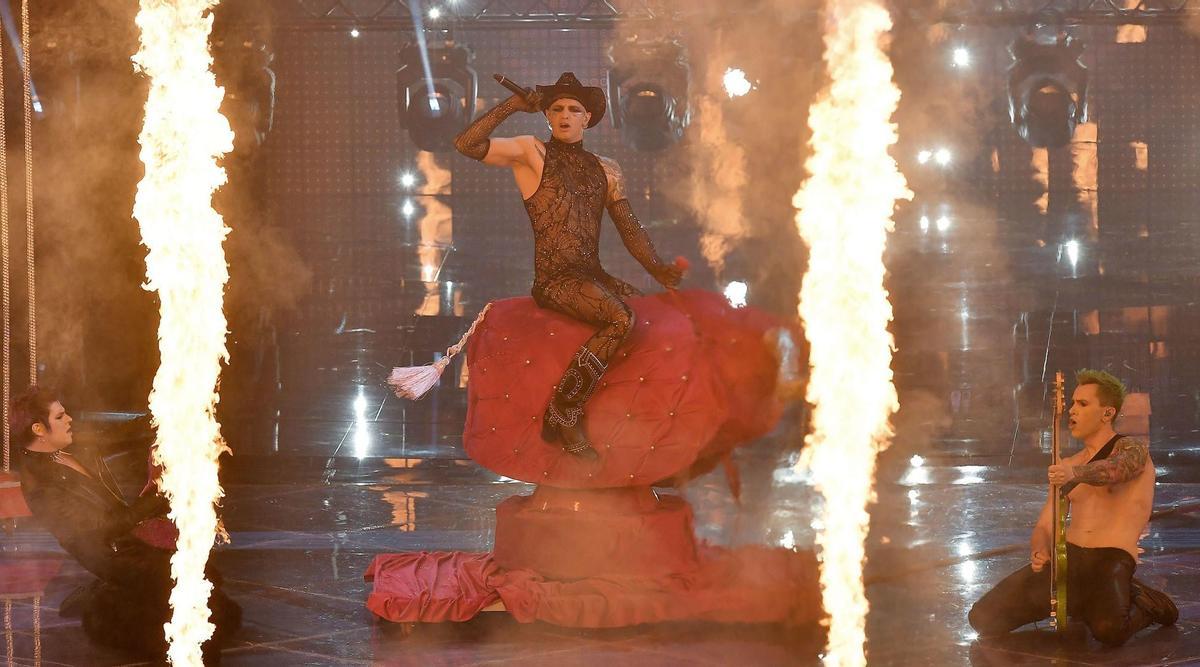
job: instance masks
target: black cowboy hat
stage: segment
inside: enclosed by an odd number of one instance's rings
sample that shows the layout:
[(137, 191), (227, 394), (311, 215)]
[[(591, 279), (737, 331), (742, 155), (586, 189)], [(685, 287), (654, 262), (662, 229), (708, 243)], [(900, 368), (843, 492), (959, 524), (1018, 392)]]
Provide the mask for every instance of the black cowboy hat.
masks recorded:
[(541, 110), (546, 110), (554, 101), (565, 97), (574, 99), (582, 103), (586, 111), (592, 114), (587, 127), (591, 128), (598, 124), (605, 114), (606, 108), (606, 99), (603, 91), (600, 87), (584, 86), (572, 72), (566, 72), (561, 75), (556, 83), (550, 86), (536, 86), (537, 91), (541, 96)]

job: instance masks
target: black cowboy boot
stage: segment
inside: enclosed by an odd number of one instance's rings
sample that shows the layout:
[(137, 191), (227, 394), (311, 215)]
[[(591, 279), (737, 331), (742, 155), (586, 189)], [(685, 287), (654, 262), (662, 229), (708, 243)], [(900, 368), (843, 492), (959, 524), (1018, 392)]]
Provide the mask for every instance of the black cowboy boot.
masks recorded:
[(1144, 611), (1152, 622), (1165, 626), (1173, 625), (1177, 621), (1179, 613), (1176, 605), (1165, 593), (1156, 590), (1146, 585), (1134, 577), (1131, 587), (1131, 601), (1135, 606)]
[(595, 391), (607, 367), (587, 347), (581, 347), (564, 373), (548, 406), (543, 419), (542, 438), (549, 442), (561, 442), (565, 452), (591, 460), (599, 457), (588, 441), (583, 427), (583, 406)]

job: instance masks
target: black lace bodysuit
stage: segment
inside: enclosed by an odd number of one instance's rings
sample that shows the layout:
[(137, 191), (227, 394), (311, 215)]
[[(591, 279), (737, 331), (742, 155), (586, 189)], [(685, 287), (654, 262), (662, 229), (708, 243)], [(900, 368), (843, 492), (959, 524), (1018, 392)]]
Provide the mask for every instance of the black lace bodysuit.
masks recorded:
[(647, 270), (654, 271), (661, 263), (647, 234), (634, 215), (622, 191), (620, 171), (615, 162), (583, 150), (582, 142), (571, 144), (552, 139), (545, 146), (543, 174), (538, 189), (524, 202), (534, 232), (535, 254), (535, 275), (531, 293), (537, 304), (599, 327), (596, 333), (585, 345), (605, 365), (633, 327), (633, 315), (623, 298), (641, 294), (635, 288), (604, 271), (599, 260), (600, 227), (605, 209), (609, 211), (628, 250)]

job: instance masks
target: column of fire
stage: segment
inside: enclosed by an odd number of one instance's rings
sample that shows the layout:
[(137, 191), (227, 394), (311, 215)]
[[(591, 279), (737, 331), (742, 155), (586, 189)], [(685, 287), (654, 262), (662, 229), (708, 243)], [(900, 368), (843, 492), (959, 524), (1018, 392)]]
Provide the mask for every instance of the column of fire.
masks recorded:
[(179, 529), (178, 549), (170, 561), (174, 584), (170, 599), (173, 614), (166, 626), (170, 663), (177, 665), (201, 665), (200, 645), (212, 635), (208, 606), (212, 585), (205, 577), (205, 568), (218, 528), (214, 505), (223, 494), (218, 481), (218, 457), (225, 448), (215, 416), (216, 388), (222, 360), (226, 357), (223, 291), (229, 275), (222, 245), (228, 229), (212, 205), (212, 195), (227, 179), (216, 159), (231, 150), (233, 135), (226, 119), (218, 111), (224, 91), (216, 85), (208, 43), (215, 0), (141, 0), (136, 22), (140, 30), (140, 48), (133, 61), (150, 82), (144, 124), (139, 138), (145, 174), (138, 187), (134, 210), (147, 251), (147, 288), (157, 293), (160, 304), (159, 338), (161, 361), (148, 402), (157, 431), (153, 458), (164, 467), (160, 484), (171, 502), (170, 516)]
[(799, 466), (807, 467), (823, 500), (816, 526), (824, 604), (830, 620), (826, 665), (865, 665), (865, 620), (868, 607), (861, 579), (877, 453), (886, 447), (892, 434), (889, 419), (898, 408), (891, 367), (893, 339), (887, 328), (893, 314), (885, 287), (883, 257), (896, 200), (912, 196), (888, 151), (898, 138), (892, 118), (900, 97), (883, 45), (892, 25), (887, 8), (872, 0), (828, 0), (825, 9), (825, 58), (831, 81), (810, 109), (811, 153), (805, 166), (810, 176), (793, 198), (798, 228), (811, 253), (800, 295), (800, 312), (811, 347), (807, 399), (814, 405), (813, 428)]

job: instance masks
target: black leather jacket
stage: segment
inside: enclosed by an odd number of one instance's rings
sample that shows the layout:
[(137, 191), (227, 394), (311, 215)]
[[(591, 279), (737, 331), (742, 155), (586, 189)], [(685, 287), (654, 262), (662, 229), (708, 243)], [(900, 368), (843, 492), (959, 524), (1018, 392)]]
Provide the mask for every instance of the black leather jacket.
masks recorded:
[(100, 578), (112, 583), (142, 587), (160, 576), (165, 563), (169, 569), (169, 553), (148, 546), (130, 533), (138, 523), (152, 516), (165, 515), (168, 507), (165, 497), (148, 495), (140, 497), (131, 505), (126, 503), (110, 470), (102, 458), (84, 449), (72, 447), (71, 454), (92, 476), (88, 477), (68, 466), (55, 462), (50, 454), (23, 450), (20, 471), (22, 492), (34, 516), (51, 532), (62, 547), (84, 567)]

